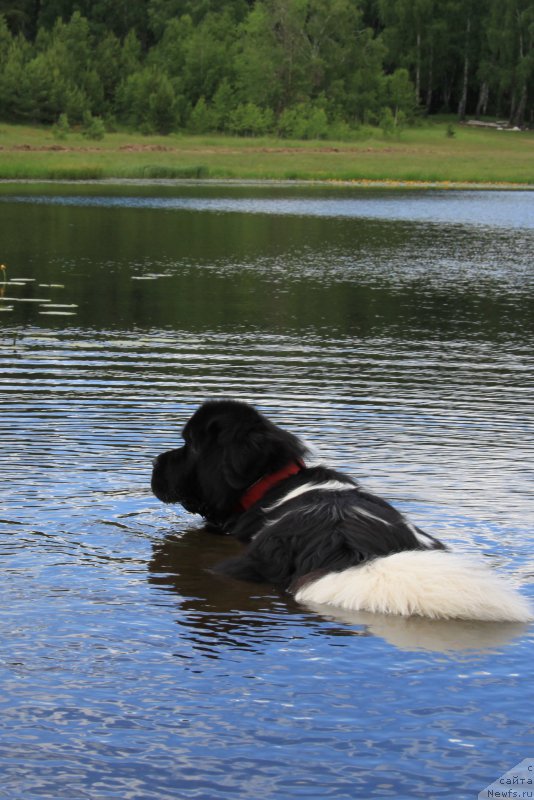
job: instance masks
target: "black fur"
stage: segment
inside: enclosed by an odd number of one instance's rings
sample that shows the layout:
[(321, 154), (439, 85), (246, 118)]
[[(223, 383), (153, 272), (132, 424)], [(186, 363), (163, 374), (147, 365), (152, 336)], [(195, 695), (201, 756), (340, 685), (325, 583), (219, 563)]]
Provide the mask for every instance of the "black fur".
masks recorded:
[[(319, 575), (348, 568), (377, 557), (401, 551), (434, 548), (445, 549), (442, 543), (410, 525), (403, 516), (384, 500), (365, 492), (348, 476), (323, 466), (304, 468), (267, 491), (263, 497), (246, 511), (239, 511), (239, 502), (247, 489), (263, 477), (276, 472), (289, 463), (302, 461), (307, 450), (298, 438), (275, 425), (252, 407), (242, 402), (221, 400), (205, 402), (193, 415), (183, 430), (184, 447), (164, 453), (155, 460), (152, 481), (152, 491), (163, 502), (182, 504), (188, 511), (200, 514), (214, 527), (233, 536), (247, 546), (243, 554), (220, 564), (216, 570), (242, 580), (271, 582), (284, 588), (294, 588)], [(280, 504), (275, 505), (294, 490), (309, 484), (323, 485), (331, 480), (351, 488), (312, 489)]]

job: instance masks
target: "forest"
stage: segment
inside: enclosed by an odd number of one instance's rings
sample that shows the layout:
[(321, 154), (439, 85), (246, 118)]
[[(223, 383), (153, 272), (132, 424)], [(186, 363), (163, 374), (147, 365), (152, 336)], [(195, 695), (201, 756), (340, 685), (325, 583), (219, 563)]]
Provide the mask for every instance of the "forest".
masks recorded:
[(402, 127), (425, 115), (454, 114), (461, 121), (467, 117), (499, 119), (520, 127), (534, 124), (534, 5), (529, 0), (0, 0), (0, 117), (3, 121), (112, 130), (122, 127), (146, 133), (167, 133), (184, 130), (194, 133), (219, 132), (253, 136), (269, 133), (300, 139), (346, 138), (362, 124)]

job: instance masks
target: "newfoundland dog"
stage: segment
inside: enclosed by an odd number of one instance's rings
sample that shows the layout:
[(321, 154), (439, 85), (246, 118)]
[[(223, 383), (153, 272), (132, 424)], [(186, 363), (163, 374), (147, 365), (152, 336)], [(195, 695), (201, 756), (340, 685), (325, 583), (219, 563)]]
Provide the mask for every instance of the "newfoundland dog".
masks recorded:
[(384, 500), (363, 490), (355, 480), (326, 466), (306, 466), (307, 448), (296, 436), (278, 427), (247, 403), (229, 400), (210, 400), (200, 406), (182, 430), (184, 446), (161, 454), (155, 461), (152, 478), (152, 491), (164, 503), (180, 503), (187, 511), (204, 516), (211, 528), (230, 535), (244, 544), (243, 554), (220, 563), (215, 570), (237, 579), (274, 584), (292, 593), (298, 602), (330, 605), (345, 609), (430, 617), (500, 621), (526, 621), (532, 617), (527, 601), (491, 570), (448, 550), (439, 540), (419, 529)]

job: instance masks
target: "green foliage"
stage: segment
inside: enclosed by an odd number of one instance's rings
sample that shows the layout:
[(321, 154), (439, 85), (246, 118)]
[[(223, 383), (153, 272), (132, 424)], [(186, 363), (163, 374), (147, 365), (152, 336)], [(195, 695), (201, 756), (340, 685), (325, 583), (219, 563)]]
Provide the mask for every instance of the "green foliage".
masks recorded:
[(408, 69), (399, 68), (391, 75), (387, 76), (384, 82), (385, 100), (389, 108), (392, 111), (395, 127), (398, 123), (399, 114), (402, 114), (404, 119), (412, 120), (416, 110), (415, 89), (409, 77)]
[(65, 140), (67, 136), (70, 131), (70, 126), (67, 114), (63, 113), (59, 117), (57, 122), (52, 129), (54, 137), (59, 140)]
[(352, 140), (358, 138), (357, 131), (353, 128), (345, 121), (342, 119), (335, 119), (329, 124), (328, 131), (328, 138), (333, 140), (342, 141)]
[(404, 124), (415, 122), (418, 113), (456, 110), (462, 120), (466, 114), (489, 114), (506, 117), (516, 125), (534, 121), (534, 9), (531, 0), (379, 0), (161, 0), (48, 0), (38, 3), (23, 0), (1, 4), (5, 14), (0, 16), (0, 119), (53, 124), (65, 112), (73, 125), (81, 125), (87, 113), (140, 129), (167, 133), (182, 126), (199, 133), (215, 130), (254, 135), (273, 130), (295, 138), (351, 137), (357, 125), (379, 122), (387, 135), (397, 134)]
[(8, 53), (12, 40), (11, 36), (5, 17), (0, 13), (0, 69), (3, 69), (6, 62)]
[(162, 134), (167, 134), (171, 132), (175, 126), (176, 120), (176, 98), (172, 84), (167, 75), (163, 74), (159, 76), (152, 91), (149, 96), (148, 108), (149, 112), (148, 121), (156, 132)]
[(75, 125), (83, 125), (87, 115), (90, 111), (88, 98), (84, 90), (76, 86), (69, 86), (66, 90), (63, 96), (63, 107), (71, 123)]
[(213, 98), (212, 105), (212, 109), (217, 119), (218, 125), (221, 130), (227, 130), (231, 114), (237, 104), (236, 101), (235, 91), (227, 79), (225, 79), (220, 84)]
[(179, 80), (183, 92), (194, 106), (201, 96), (210, 101), (223, 81), (229, 79), (233, 70), (232, 53), (237, 32), (234, 24), (227, 13), (222, 12), (218, 14), (208, 14), (196, 27), (188, 14), (178, 19), (170, 19), (165, 25), (161, 40), (150, 52), (148, 62), (159, 69), (168, 73), (171, 78)]
[(83, 130), (82, 132), (85, 138), (92, 140), (103, 140), (106, 131), (104, 121), (99, 117), (95, 117), (89, 112), (85, 112), (83, 120)]
[(326, 138), (329, 132), (329, 127), (327, 115), (324, 108), (311, 104), (301, 103), (297, 105), (287, 109), (281, 114), (278, 123), (278, 128), (280, 135), (287, 138), (302, 139), (322, 139)]
[[(17, 121), (32, 120), (32, 113), (35, 109), (33, 93), (34, 89), (31, 83), (31, 75), (28, 68), (32, 53), (31, 48), (23, 37), (17, 36), (11, 40), (4, 62), (4, 66), (0, 75), (0, 107), (3, 111), (4, 118)], [(35, 86), (35, 92), (39, 93), (40, 85)]]
[(259, 136), (268, 133), (272, 128), (274, 124), (274, 113), (269, 109), (263, 109), (253, 103), (246, 103), (238, 105), (231, 113), (229, 117), (228, 126), (229, 131), (235, 134), (245, 136)]
[(393, 113), (389, 107), (384, 107), (381, 114), (380, 119), (380, 127), (385, 137), (388, 138), (395, 134), (395, 119)]
[(205, 98), (201, 97), (198, 101), (190, 114), (188, 126), (190, 131), (194, 133), (204, 133), (216, 130), (219, 124), (219, 118), (216, 111), (206, 103)]
[(141, 51), (141, 46), (136, 34), (132, 29), (125, 38), (122, 46), (120, 58), (121, 74), (125, 76), (129, 75), (135, 70), (140, 68), (142, 58)]
[(147, 132), (168, 133), (175, 128), (177, 113), (177, 99), (172, 83), (166, 74), (158, 71), (154, 68), (142, 68), (126, 78), (119, 89), (117, 99), (117, 105), (119, 116), (128, 126)]
[(246, 100), (260, 106), (269, 107), (278, 112), (306, 97), (311, 90), (311, 75), (307, 68), (309, 51), (305, 30), (306, 1), (298, 0), (289, 3), (282, 0), (268, 0), (256, 3), (241, 28), (238, 52), (236, 56), (236, 82), (241, 100)]
[(125, 75), (122, 60), (121, 44), (119, 39), (112, 32), (108, 32), (105, 37), (98, 42), (96, 49), (94, 63), (94, 68), (100, 82), (103, 96), (103, 104), (105, 111), (112, 110), (116, 87)]

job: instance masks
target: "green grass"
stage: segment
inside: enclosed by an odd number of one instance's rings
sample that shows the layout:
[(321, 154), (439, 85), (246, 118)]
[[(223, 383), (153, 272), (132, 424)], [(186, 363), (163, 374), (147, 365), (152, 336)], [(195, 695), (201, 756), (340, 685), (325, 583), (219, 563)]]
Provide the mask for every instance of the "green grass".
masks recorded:
[(454, 126), (455, 137), (446, 137), (446, 121), (405, 130), (399, 138), (387, 139), (376, 129), (367, 128), (357, 133), (353, 141), (299, 142), (272, 138), (248, 139), (224, 136), (190, 136), (175, 134), (165, 137), (123, 133), (108, 133), (102, 141), (92, 143), (75, 132), (60, 141), (54, 138), (51, 129), (0, 124), (0, 179), (57, 180), (195, 178), (258, 180), (334, 180), (347, 181), (501, 183), (534, 184), (534, 132), (512, 132)]

